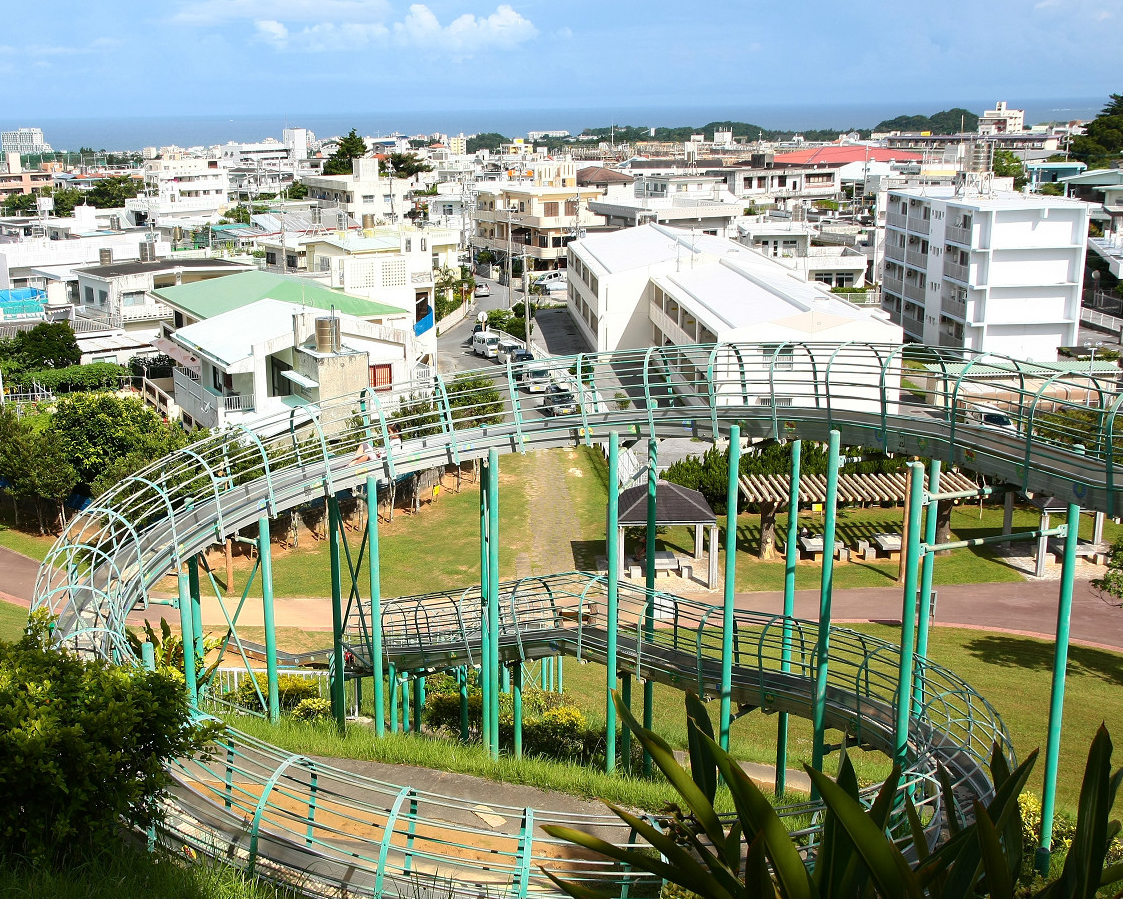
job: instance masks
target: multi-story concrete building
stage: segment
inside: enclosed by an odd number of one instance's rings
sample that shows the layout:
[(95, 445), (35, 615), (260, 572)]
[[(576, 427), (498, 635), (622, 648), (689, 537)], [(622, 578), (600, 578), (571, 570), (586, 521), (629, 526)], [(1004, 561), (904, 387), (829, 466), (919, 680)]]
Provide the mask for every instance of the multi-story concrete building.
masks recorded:
[(52, 172), (26, 170), (22, 167), (19, 153), (12, 151), (5, 153), (6, 163), (0, 170), (0, 201), (12, 194), (29, 194), (37, 190), (51, 185), (53, 177)]
[(801, 274), (804, 278), (833, 287), (860, 288), (864, 286), (867, 263), (866, 255), (846, 245), (813, 246), (812, 242), (819, 234), (807, 224), (785, 220), (771, 220), (762, 218), (738, 224), (739, 242), (756, 250)]
[(159, 222), (167, 218), (179, 218), (216, 215), (225, 209), (229, 201), (229, 178), (225, 161), (211, 158), (166, 158), (162, 157), (145, 163), (145, 193), (126, 201), (125, 208), (132, 216), (136, 224), (145, 224), (152, 221)]
[(883, 306), (910, 338), (927, 343), (1003, 354), (1032, 361), (1055, 361), (1058, 347), (1077, 343), (1089, 211), (1085, 203), (1045, 196), (1002, 192), (980, 193), (962, 189), (892, 190), (888, 191), (884, 273), (882, 283)]
[(1015, 133), (1020, 133), (1024, 131), (1024, 110), (1012, 109), (1007, 107), (1006, 101), (997, 101), (994, 109), (984, 111), (978, 122), (978, 132), (985, 135)]
[(362, 221), (364, 216), (371, 216), (376, 220), (384, 217), (388, 211), (387, 199), (383, 195), (385, 186), (379, 174), (378, 160), (374, 158), (357, 158), (352, 161), (352, 173), (344, 175), (312, 175), (301, 177), (302, 183), (308, 188), (308, 198), (316, 200), (323, 209), (339, 210), (357, 221)]
[(783, 342), (802, 341), (841, 343), (849, 340), (900, 343), (902, 331), (879, 309), (863, 309), (827, 292), (823, 286), (810, 282), (771, 257), (736, 242), (707, 235), (692, 235), (677, 229), (651, 223), (642, 227), (592, 236), (570, 245), (567, 305), (583, 336), (595, 351), (742, 340)]
[(0, 152), (24, 154), (39, 154), (52, 152), (52, 148), (45, 140), (43, 131), (39, 128), (28, 128), (24, 127), (13, 131), (0, 132)]
[(590, 209), (590, 202), (599, 196), (599, 189), (576, 186), (575, 166), (571, 177), (557, 179), (563, 183), (554, 185), (502, 183), (488, 184), (480, 188), (475, 213), (475, 232), (472, 238), (472, 245), (478, 249), (488, 248), (504, 259), (509, 255), (526, 258), (529, 270), (540, 271), (565, 267), (566, 247), (581, 229), (600, 225), (604, 220)]

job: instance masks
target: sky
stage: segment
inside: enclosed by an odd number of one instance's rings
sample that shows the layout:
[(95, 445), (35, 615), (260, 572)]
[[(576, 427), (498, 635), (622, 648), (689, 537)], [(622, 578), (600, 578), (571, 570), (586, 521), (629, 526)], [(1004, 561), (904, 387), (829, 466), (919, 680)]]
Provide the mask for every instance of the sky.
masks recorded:
[(901, 112), (934, 111), (967, 99), (1097, 97), (1123, 91), (1123, 0), (947, 0), (927, 5), (871, 0), (793, 4), (766, 0), (691, 2), (660, 0), (631, 3), (608, 0), (428, 0), (424, 3), (368, 0), (109, 0), (97, 4), (42, 0), (7, 5), (0, 41), (0, 119), (5, 126), (69, 117), (334, 113), (371, 110), (684, 108), (689, 107), (849, 106), (900, 101)]

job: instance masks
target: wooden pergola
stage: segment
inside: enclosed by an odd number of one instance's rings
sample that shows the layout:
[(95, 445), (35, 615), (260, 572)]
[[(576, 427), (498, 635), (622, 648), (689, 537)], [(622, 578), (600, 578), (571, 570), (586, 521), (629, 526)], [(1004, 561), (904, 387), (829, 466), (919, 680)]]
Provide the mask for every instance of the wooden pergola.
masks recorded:
[[(739, 481), (740, 495), (747, 501), (761, 507), (761, 540), (760, 559), (772, 559), (775, 555), (775, 524), (777, 509), (789, 502), (790, 476), (786, 474), (756, 474), (740, 476)], [(906, 473), (840, 473), (838, 478), (837, 499), (839, 503), (864, 502), (908, 502), (908, 479)], [(802, 474), (799, 480), (799, 504), (825, 503), (827, 490), (827, 479), (825, 475)], [(941, 493), (965, 492), (979, 489), (976, 481), (959, 472), (949, 471), (941, 474), (939, 484)], [(928, 487), (926, 474), (923, 487)], [(904, 517), (907, 523), (907, 508)]]

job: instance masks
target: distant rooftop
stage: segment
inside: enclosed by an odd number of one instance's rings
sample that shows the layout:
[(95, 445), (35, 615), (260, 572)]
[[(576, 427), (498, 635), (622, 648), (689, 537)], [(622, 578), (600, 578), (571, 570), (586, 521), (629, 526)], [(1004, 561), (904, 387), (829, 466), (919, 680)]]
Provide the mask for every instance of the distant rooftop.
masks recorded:
[(125, 261), (74, 269), (75, 272), (105, 278), (149, 272), (156, 273), (178, 269), (189, 270), (220, 270), (224, 269), (234, 272), (245, 271), (247, 267), (243, 264), (220, 259), (200, 259), (196, 258), (178, 259), (169, 257), (151, 261)]
[(155, 296), (195, 319), (208, 319), (266, 298), (327, 310), (333, 308), (342, 313), (365, 319), (383, 315), (404, 314), (404, 309), (327, 287), (309, 279), (252, 270), (239, 274), (154, 290)]

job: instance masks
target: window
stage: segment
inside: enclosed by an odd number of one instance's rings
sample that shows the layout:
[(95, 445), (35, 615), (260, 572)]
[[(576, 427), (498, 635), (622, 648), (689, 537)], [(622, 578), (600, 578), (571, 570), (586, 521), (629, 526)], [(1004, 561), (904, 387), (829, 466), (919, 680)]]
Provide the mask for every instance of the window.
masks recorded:
[(287, 267), (296, 269), (297, 265), (297, 256), (290, 254), (286, 254), (286, 263)]
[(85, 305), (94, 305), (94, 292), (93, 288), (89, 286), (85, 286), (83, 289), (83, 294)]
[(362, 195), (362, 202), (365, 204), (373, 204), (375, 200), (375, 195)]
[(145, 291), (130, 291), (122, 294), (122, 306), (140, 306), (145, 305)]
[(544, 217), (557, 217), (559, 214), (559, 203), (555, 201), (544, 202)]
[(99, 290), (98, 293), (98, 305), (104, 306), (107, 305), (108, 299), (108, 295), (107, 291)]
[(405, 238), (405, 252), (411, 252), (412, 243), (411, 238)]
[(275, 265), (277, 260), (277, 254), (271, 251), (267, 251), (265, 257), (267, 265)]
[(387, 391), (391, 389), (392, 383), (392, 365), (388, 363), (382, 364), (374, 364), (369, 367), (369, 386), (378, 391)]
[(422, 237), (420, 244), (420, 248), (422, 252), (426, 251), (427, 247), (427, 242), (426, 238)]
[(774, 370), (790, 370), (794, 368), (794, 347), (791, 345), (769, 344), (762, 344), (762, 351), (765, 358), (765, 362), (771, 365), (774, 359)]
[(567, 200), (565, 204), (565, 216), (577, 216), (579, 209), (579, 201), (575, 200)]
[(541, 248), (548, 248), (549, 244), (549, 239), (548, 235), (539, 235), (538, 242), (538, 246)]

